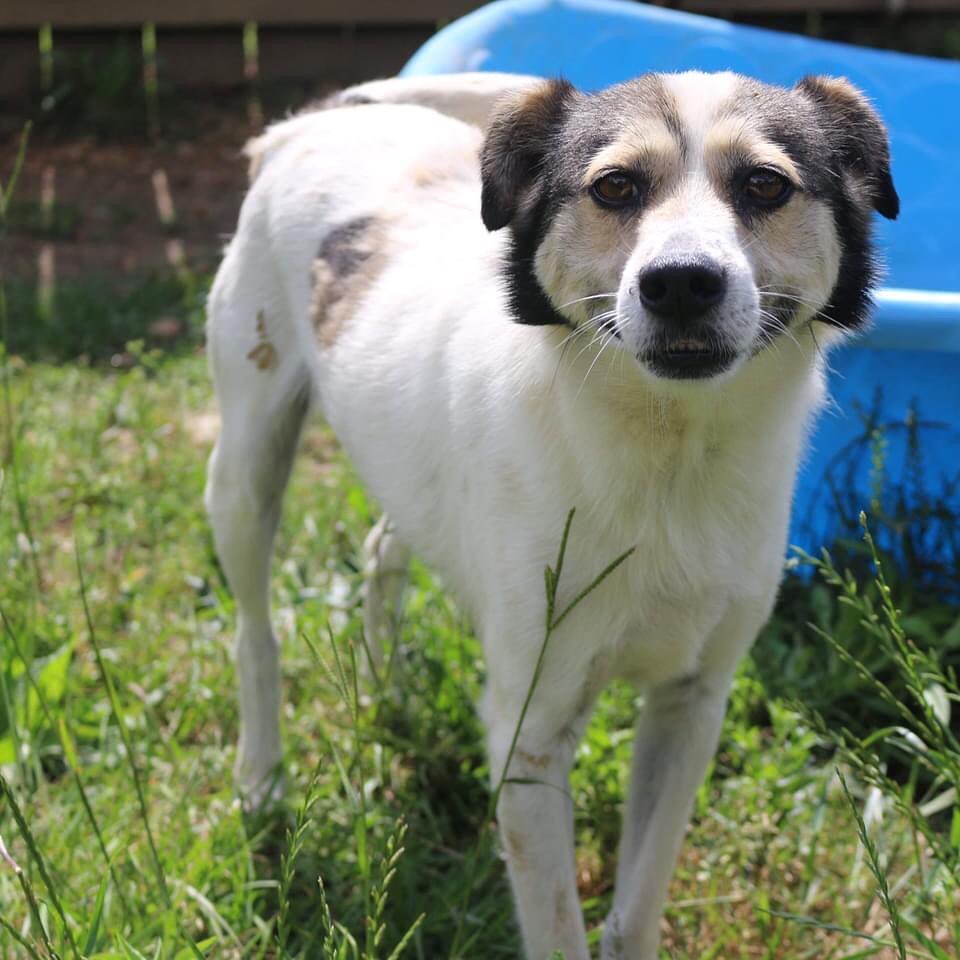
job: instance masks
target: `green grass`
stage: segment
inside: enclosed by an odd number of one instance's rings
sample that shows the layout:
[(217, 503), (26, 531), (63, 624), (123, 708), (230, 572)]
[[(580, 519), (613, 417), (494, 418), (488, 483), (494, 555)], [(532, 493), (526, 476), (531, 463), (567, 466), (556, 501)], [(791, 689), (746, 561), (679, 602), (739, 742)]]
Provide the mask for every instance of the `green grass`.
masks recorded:
[[(237, 722), (231, 654), (233, 605), (214, 557), (201, 501), (205, 461), (215, 425), (204, 359), (191, 351), (166, 357), (138, 347), (133, 368), (43, 362), (41, 350), (3, 361), (0, 504), (0, 758), (4, 780), (0, 834), (21, 875), (0, 859), (0, 957), (368, 957), (447, 958), (457, 938), (461, 958), (516, 958), (518, 941), (504, 869), (489, 816), (490, 795), (482, 731), (473, 707), (484, 677), (478, 645), (460, 611), (426, 570), (415, 566), (395, 668), (382, 695), (353, 687), (351, 662), (360, 640), (359, 595), (362, 539), (377, 513), (323, 426), (309, 430), (288, 497), (274, 572), (275, 619), (283, 641), (288, 805), (267, 819), (245, 818), (230, 778)], [(809, 619), (863, 645), (863, 616), (839, 599), (844, 586), (793, 581), (773, 626), (738, 676), (720, 750), (698, 802), (667, 909), (663, 956), (675, 959), (898, 957), (898, 935), (909, 957), (955, 958), (960, 950), (960, 884), (934, 857), (960, 848), (956, 800), (922, 820), (912, 761), (891, 787), (869, 763), (867, 681), (843, 672), (826, 642), (801, 625)], [(576, 805), (578, 879), (594, 946), (610, 897), (636, 701), (632, 691), (618, 685), (604, 694), (580, 751), (572, 787)], [(957, 615), (914, 601), (909, 612), (938, 636), (955, 635)], [(792, 705), (814, 689), (824, 722)], [(792, 667), (774, 685), (769, 674), (773, 656)], [(833, 688), (847, 705), (835, 715), (823, 710)], [(926, 779), (933, 796), (942, 796), (949, 782)], [(938, 664), (923, 663), (921, 673), (932, 685)], [(955, 714), (948, 679), (937, 682)], [(957, 760), (948, 739), (935, 748)]]

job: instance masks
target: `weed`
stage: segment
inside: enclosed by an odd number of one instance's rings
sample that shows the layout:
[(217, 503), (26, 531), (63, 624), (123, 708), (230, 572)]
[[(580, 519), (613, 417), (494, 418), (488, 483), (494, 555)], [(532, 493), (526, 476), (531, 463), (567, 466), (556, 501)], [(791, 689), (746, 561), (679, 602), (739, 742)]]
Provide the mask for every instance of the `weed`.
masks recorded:
[(92, 51), (62, 52), (54, 48), (51, 70), (51, 85), (43, 95), (38, 120), (45, 128), (54, 129), (61, 135), (79, 133), (100, 138), (144, 137), (148, 133), (149, 107), (153, 101), (146, 101), (143, 85), (143, 65), (140, 50), (129, 40), (121, 37), (106, 54)]
[[(891, 668), (898, 682), (896, 691), (876, 671), (825, 629), (812, 629), (858, 680), (858, 689), (884, 705), (890, 724), (876, 724), (868, 734), (857, 734), (846, 726), (829, 723), (805, 701), (794, 704), (796, 709), (835, 753), (872, 791), (868, 799), (875, 831), (886, 809), (895, 810), (913, 833), (899, 878), (893, 865), (898, 858), (896, 848), (883, 851), (842, 772), (839, 778), (854, 821), (898, 957), (921, 956), (942, 959), (949, 956), (942, 943), (960, 943), (960, 742), (951, 726), (952, 705), (960, 702), (960, 685), (954, 668), (944, 667), (935, 649), (923, 649), (907, 634), (907, 620), (898, 607), (876, 543), (861, 512), (862, 537), (874, 571), (867, 588), (849, 571), (839, 572), (828, 551), (808, 560)], [(892, 754), (898, 756), (907, 773), (896, 780), (889, 775), (887, 758)]]

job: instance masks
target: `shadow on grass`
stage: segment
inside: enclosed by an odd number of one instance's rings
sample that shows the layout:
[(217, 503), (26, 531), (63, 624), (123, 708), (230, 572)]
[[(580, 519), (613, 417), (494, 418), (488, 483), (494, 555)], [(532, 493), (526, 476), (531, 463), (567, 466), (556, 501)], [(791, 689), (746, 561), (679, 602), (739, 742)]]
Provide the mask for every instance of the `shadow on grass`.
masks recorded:
[(203, 342), (204, 303), (210, 279), (178, 276), (172, 273), (157, 273), (123, 288), (109, 278), (62, 281), (48, 303), (41, 302), (33, 285), (19, 279), (9, 280), (5, 286), (7, 310), (6, 352), (25, 360), (55, 363), (81, 362), (119, 366), (131, 365), (133, 359), (126, 345), (137, 340), (151, 347), (178, 354), (194, 349)]

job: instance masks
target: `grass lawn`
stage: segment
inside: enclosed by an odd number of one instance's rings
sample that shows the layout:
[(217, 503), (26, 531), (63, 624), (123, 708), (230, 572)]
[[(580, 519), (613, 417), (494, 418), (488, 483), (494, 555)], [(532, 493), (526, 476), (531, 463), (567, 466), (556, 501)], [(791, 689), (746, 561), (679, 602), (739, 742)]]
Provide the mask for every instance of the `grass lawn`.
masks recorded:
[[(489, 791), (481, 728), (472, 708), (484, 678), (478, 644), (453, 601), (424, 568), (415, 568), (392, 672), (382, 690), (355, 694), (350, 675), (351, 646), (359, 643), (360, 547), (376, 513), (323, 425), (309, 430), (289, 493), (274, 569), (275, 622), (282, 638), (288, 804), (269, 818), (247, 819), (231, 787), (237, 720), (231, 652), (234, 607), (216, 563), (201, 501), (205, 462), (217, 425), (203, 358), (198, 352), (165, 357), (134, 351), (130, 369), (5, 359), (0, 506), (0, 762), (4, 779), (0, 829), (10, 860), (0, 863), (0, 957), (241, 957), (368, 958), (424, 958), (517, 958), (519, 944), (505, 872), (487, 810)], [(888, 788), (851, 745), (837, 752), (838, 730), (909, 725), (870, 712), (870, 687), (804, 623), (809, 619), (862, 636), (861, 616), (845, 620), (835, 589), (796, 581), (788, 590), (779, 616), (739, 674), (719, 753), (699, 797), (663, 924), (665, 958), (956, 958), (960, 953), (960, 874), (933, 857), (960, 850), (960, 824), (947, 756), (945, 780), (910, 760)], [(580, 750), (574, 780), (579, 885), (594, 946), (609, 902), (636, 703), (634, 692), (618, 686), (605, 693)], [(937, 635), (960, 634), (955, 607), (914, 611)], [(828, 730), (789, 703), (815, 693)], [(932, 796), (945, 805), (916, 812)], [(950, 685), (938, 684), (950, 712)], [(845, 770), (850, 803), (837, 771)]]

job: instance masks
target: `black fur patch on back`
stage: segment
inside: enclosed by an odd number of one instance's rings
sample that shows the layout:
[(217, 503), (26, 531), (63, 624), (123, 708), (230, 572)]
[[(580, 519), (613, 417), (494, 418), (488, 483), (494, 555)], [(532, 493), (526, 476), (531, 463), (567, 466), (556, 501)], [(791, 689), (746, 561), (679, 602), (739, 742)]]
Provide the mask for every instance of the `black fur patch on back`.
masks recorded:
[(348, 221), (330, 231), (324, 238), (318, 252), (318, 258), (326, 262), (335, 276), (345, 277), (357, 271), (371, 257), (371, 250), (357, 242), (367, 235), (371, 227), (376, 222), (374, 217), (366, 216)]

